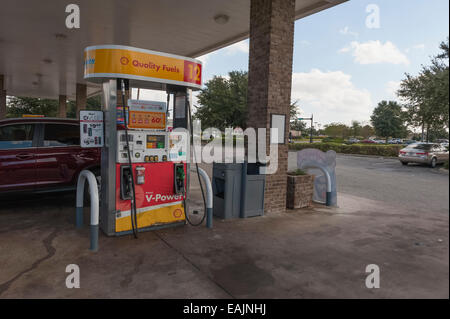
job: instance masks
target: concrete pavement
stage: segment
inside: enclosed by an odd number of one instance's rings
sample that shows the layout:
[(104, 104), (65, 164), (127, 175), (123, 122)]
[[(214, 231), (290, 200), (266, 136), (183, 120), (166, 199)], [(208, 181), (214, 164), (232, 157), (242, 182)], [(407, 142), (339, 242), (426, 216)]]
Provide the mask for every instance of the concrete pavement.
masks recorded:
[[(69, 194), (4, 201), (0, 213), (0, 298), (271, 298), (449, 298), (449, 267), (448, 214), (433, 211), (428, 214), (361, 196), (343, 193), (339, 195), (339, 208), (326, 208), (322, 206), (253, 218), (223, 221), (215, 219), (213, 229), (187, 226), (144, 233), (136, 241), (132, 236), (112, 238), (101, 235), (97, 254), (89, 251), (88, 227), (76, 231), (74, 224), (74, 196)], [(378, 264), (381, 272), (381, 289), (369, 289), (365, 287), (365, 269), (368, 264)], [(66, 274), (65, 269), (68, 264), (76, 264), (80, 266), (81, 289), (68, 289), (65, 285)], [(193, 206), (202, 207), (196, 178), (191, 178), (192, 192), (195, 202)]]

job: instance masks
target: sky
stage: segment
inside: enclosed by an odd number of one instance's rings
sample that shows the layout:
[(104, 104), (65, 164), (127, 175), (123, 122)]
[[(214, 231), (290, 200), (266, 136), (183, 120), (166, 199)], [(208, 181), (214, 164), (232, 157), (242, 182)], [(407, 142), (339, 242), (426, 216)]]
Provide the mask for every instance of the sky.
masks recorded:
[[(300, 109), (300, 116), (307, 117), (314, 113), (314, 121), (321, 125), (337, 122), (350, 124), (353, 119), (369, 125), (371, 112), (380, 100), (398, 100), (395, 93), (406, 73), (414, 75), (420, 71), (422, 65), (429, 65), (431, 58), (439, 52), (439, 43), (447, 39), (449, 32), (449, 0), (390, 0), (376, 1), (352, 0), (342, 4), (299, 20), (295, 21), (292, 85), (291, 99), (298, 102)], [(199, 57), (203, 64), (203, 84), (215, 76), (226, 76), (230, 71), (239, 70), (248, 71), (249, 40), (245, 40), (206, 55)]]

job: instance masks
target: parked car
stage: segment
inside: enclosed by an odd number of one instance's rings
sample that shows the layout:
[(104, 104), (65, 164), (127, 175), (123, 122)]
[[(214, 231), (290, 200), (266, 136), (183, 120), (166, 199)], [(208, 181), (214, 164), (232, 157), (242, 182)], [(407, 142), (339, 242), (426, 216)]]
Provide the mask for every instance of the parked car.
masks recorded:
[(413, 144), (418, 142), (414, 140), (405, 140), (403, 143), (403, 144), (408, 145)]
[(361, 143), (368, 144), (375, 144), (376, 142), (375, 141), (370, 139), (365, 139), (367, 140), (362, 140)]
[(78, 176), (81, 171), (85, 169), (91, 170), (100, 180), (100, 163), (101, 153), (100, 148), (80, 148), (80, 129), (78, 120), (46, 118), (17, 118), (0, 120), (0, 194), (23, 191), (32, 192), (62, 191), (75, 189)]
[(344, 142), (346, 144), (353, 144), (358, 143), (361, 141), (355, 138), (351, 138)]
[(445, 163), (449, 158), (449, 153), (448, 149), (444, 147), (439, 144), (433, 143), (414, 143), (416, 144), (411, 144), (404, 148), (399, 151), (399, 159), (403, 165), (407, 165), (409, 163), (418, 163), (427, 164), (434, 168), (437, 164), (441, 163)]
[(394, 138), (389, 140), (388, 139), (388, 144), (403, 144), (403, 140), (402, 139)]

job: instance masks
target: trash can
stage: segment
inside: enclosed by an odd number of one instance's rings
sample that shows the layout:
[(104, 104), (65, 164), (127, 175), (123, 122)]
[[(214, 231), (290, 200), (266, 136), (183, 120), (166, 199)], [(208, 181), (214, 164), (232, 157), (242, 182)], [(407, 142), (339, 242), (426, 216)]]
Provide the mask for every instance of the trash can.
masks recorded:
[(242, 181), (241, 185), (242, 191), (241, 190), (240, 217), (245, 218), (257, 216), (262, 216), (264, 213), (264, 203), (265, 181), (265, 174), (260, 174), (260, 168), (264, 168), (265, 165), (259, 162), (255, 163), (250, 163), (244, 162), (242, 165)]
[(238, 163), (213, 163), (213, 179), (212, 183), (213, 191), (213, 215), (222, 219), (239, 218), (240, 216), (241, 183), (242, 169), (242, 164)]

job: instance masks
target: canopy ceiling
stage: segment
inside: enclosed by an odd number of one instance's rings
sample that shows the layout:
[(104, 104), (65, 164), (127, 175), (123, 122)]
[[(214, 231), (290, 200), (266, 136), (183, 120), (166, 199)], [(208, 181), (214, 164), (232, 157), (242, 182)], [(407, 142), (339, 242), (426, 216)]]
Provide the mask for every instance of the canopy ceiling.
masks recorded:
[[(192, 57), (196, 57), (247, 38), (249, 33), (250, 0), (192, 0), (188, 1), (172, 0), (77, 0), (81, 14), (81, 29), (66, 29), (65, 24), (67, 2), (58, 0), (2, 0), (0, 14), (0, 74), (5, 75), (5, 87), (8, 95), (18, 95), (35, 97), (56, 98), (60, 94), (66, 94), (69, 99), (75, 99), (75, 83), (85, 83), (83, 79), (83, 49), (89, 45), (110, 44), (126, 45)], [(296, 19), (301, 18), (336, 5), (347, 0), (296, 0)], [(218, 24), (213, 18), (220, 14), (228, 15), (229, 19), (225, 24)], [(88, 84), (88, 96), (99, 90), (94, 84)]]

